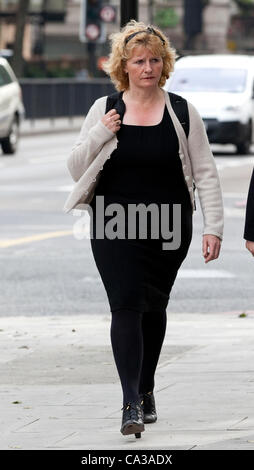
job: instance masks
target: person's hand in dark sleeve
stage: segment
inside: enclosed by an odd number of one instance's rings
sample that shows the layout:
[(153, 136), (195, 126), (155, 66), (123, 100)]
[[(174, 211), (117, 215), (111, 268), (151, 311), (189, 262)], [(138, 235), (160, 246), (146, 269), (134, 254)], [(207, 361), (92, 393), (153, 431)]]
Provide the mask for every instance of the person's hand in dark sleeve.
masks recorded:
[(252, 175), (249, 187), (247, 202), (246, 210), (245, 223), (244, 234), (244, 238), (246, 241), (246, 247), (254, 257), (254, 168), (252, 174)]

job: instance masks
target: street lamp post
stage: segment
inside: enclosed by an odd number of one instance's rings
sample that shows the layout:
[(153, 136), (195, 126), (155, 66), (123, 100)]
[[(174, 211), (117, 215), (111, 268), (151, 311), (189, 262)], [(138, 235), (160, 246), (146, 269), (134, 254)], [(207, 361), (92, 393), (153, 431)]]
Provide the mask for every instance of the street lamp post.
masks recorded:
[(121, 0), (121, 27), (123, 27), (126, 23), (132, 19), (138, 20), (138, 0), (131, 0), (125, 1), (127, 0)]
[(13, 55), (11, 59), (11, 64), (17, 77), (19, 78), (22, 77), (23, 73), (24, 61), (22, 52), (23, 50), (23, 42), (26, 19), (28, 11), (29, 5), (29, 0), (20, 0), (17, 10), (16, 17), (16, 27), (15, 34)]

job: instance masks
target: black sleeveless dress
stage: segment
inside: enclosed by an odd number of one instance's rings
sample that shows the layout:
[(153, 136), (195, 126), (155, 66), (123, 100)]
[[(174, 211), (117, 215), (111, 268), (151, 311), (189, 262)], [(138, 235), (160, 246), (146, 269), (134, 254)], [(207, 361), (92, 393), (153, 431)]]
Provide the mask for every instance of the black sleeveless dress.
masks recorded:
[[(91, 239), (91, 247), (95, 261), (106, 291), (111, 311), (123, 308), (144, 312), (149, 311), (159, 311), (167, 307), (169, 296), (179, 268), (187, 254), (192, 236), (192, 208), (188, 189), (184, 180), (179, 152), (179, 142), (168, 110), (165, 104), (163, 119), (158, 125), (146, 126), (127, 125), (123, 124), (117, 134), (118, 140), (118, 145), (104, 165), (92, 200), (90, 204), (93, 210), (91, 221), (92, 234)], [(160, 214), (160, 204), (168, 204), (171, 211), (174, 204), (181, 204), (181, 243), (179, 248), (174, 250), (162, 250), (162, 243), (166, 241), (161, 235), (156, 239), (151, 237), (151, 220), (148, 216), (148, 235), (146, 239), (139, 237), (139, 228), (135, 231), (136, 238), (128, 238), (128, 205), (143, 203), (147, 206), (152, 203), (158, 205)], [(121, 204), (125, 210), (125, 238), (96, 238), (96, 196), (104, 196), (105, 211), (109, 204), (116, 203)], [(102, 224), (105, 226), (116, 214), (104, 216)]]

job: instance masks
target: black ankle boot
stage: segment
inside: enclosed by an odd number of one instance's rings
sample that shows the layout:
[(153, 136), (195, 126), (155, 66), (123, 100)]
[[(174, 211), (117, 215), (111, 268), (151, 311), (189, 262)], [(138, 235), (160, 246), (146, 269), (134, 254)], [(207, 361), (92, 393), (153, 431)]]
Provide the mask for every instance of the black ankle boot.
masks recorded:
[(156, 411), (155, 402), (153, 391), (150, 392), (141, 394), (140, 393), (141, 405), (143, 409), (144, 417), (144, 423), (153, 423), (157, 421), (157, 415)]
[(122, 421), (122, 425), (120, 430), (123, 435), (134, 434), (136, 438), (140, 438), (142, 433), (144, 429), (143, 411), (139, 400), (135, 402), (129, 402), (124, 405), (122, 409), (123, 411)]

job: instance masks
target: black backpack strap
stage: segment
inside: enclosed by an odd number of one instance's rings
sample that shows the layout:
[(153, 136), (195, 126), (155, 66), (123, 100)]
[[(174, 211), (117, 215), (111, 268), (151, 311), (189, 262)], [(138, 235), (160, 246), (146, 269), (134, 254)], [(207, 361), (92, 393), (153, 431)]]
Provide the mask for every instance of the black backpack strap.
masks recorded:
[(117, 92), (112, 94), (107, 97), (105, 113), (106, 114), (109, 110), (114, 108), (120, 116), (120, 119), (122, 122), (125, 111), (125, 105), (124, 101), (120, 99), (121, 96), (123, 92)]
[(185, 99), (179, 95), (169, 92), (168, 92), (172, 107), (185, 132), (187, 138), (188, 138), (189, 132), (189, 116), (188, 107), (186, 99)]
[(118, 99), (120, 95), (120, 93), (118, 92), (112, 94), (107, 97), (106, 106), (105, 114), (109, 111), (114, 108), (114, 106)]

